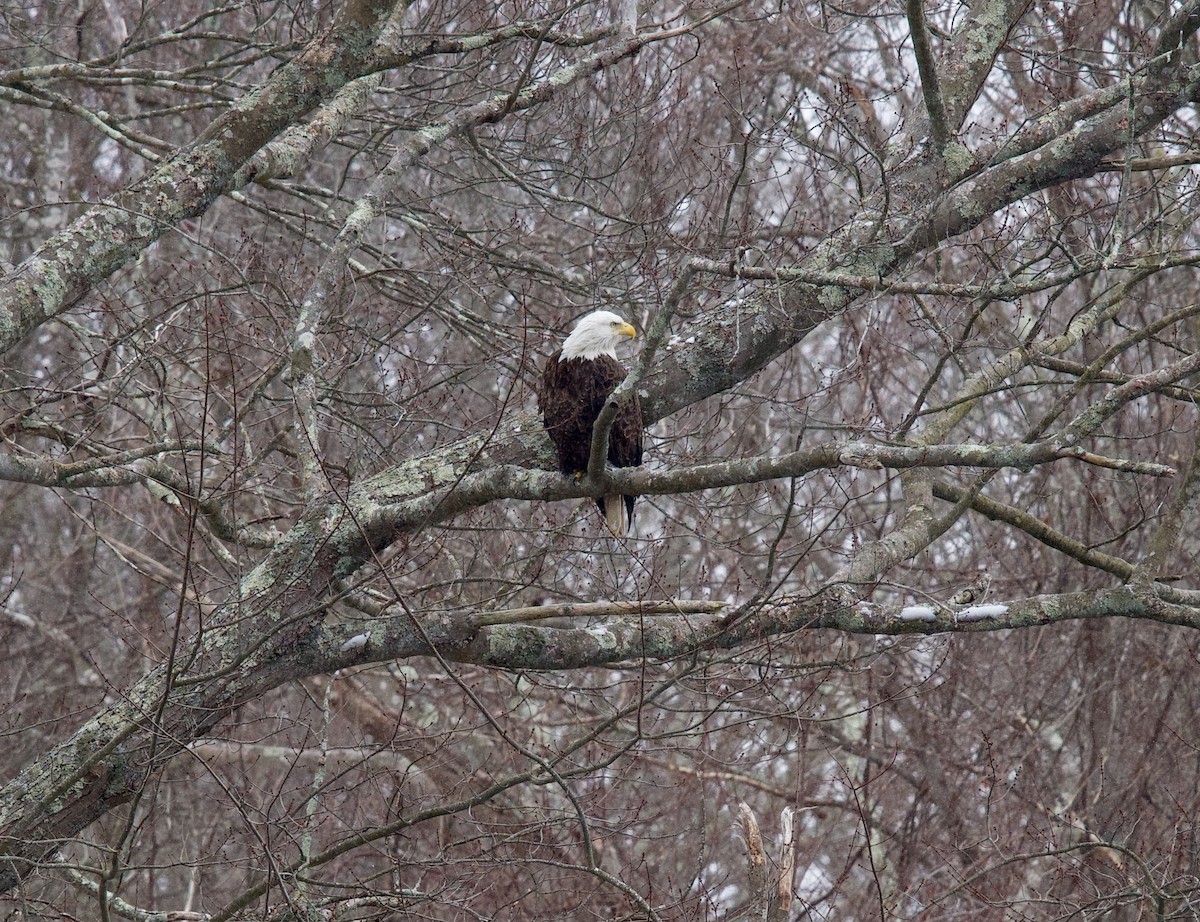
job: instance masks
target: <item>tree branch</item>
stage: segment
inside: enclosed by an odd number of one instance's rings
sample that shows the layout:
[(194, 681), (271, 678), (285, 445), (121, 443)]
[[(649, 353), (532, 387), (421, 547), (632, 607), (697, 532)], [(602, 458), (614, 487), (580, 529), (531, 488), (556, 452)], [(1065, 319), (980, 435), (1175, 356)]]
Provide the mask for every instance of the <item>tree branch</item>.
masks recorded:
[(1009, 35), (1030, 5), (1032, 0), (983, 0), (967, 10), (967, 18), (951, 39), (943, 55), (939, 74), (942, 105), (949, 135), (956, 133), (977, 99), (987, 77), (992, 70), (996, 56), (1007, 42)]
[(952, 136), (947, 124), (936, 64), (930, 43), (923, 10), (922, 0), (906, 0), (906, 14), (921, 82), (921, 87), (929, 120), (931, 137), (939, 158)]
[(1148, 585), (1161, 578), (1165, 572), (1170, 552), (1175, 549), (1185, 521), (1194, 521), (1200, 506), (1200, 425), (1197, 425), (1193, 440), (1192, 449), (1184, 475), (1162, 515), (1159, 525), (1151, 535), (1145, 556), (1138, 564), (1131, 577), (1134, 582), (1140, 585)]
[(641, 384), (669, 328), (670, 321), (696, 272), (689, 262), (679, 273), (667, 298), (649, 325), (642, 349), (635, 367), (607, 399), (593, 426), (587, 470), (587, 479), (602, 484), (608, 451), (608, 444), (612, 426), (620, 409)]
[(966, 501), (970, 508), (991, 520), (1003, 523), (1018, 529), (1041, 543), (1070, 557), (1085, 565), (1106, 571), (1126, 581), (1134, 572), (1133, 565), (1122, 559), (1097, 551), (1051, 527), (1035, 516), (1009, 505), (979, 494), (969, 497), (968, 491), (936, 480), (933, 485), (933, 493), (936, 498), (956, 504)]

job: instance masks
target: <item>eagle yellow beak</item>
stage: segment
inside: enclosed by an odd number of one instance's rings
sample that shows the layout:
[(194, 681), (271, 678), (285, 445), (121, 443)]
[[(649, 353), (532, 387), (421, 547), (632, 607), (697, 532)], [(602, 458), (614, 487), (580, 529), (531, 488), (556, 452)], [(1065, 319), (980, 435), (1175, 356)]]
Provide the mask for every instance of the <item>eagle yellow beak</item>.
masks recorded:
[(629, 323), (625, 322), (624, 324), (617, 328), (617, 333), (628, 337), (631, 339), (636, 339), (637, 335), (636, 329)]

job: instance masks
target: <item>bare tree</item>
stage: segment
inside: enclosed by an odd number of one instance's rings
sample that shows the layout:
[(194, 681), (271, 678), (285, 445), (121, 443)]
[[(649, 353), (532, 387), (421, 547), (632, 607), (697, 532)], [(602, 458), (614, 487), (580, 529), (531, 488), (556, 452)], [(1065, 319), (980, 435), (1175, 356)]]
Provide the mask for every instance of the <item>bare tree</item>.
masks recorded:
[[(3, 276), (0, 280), (0, 633), (5, 647), (0, 869), (5, 917), (244, 918), (1193, 918), (1197, 912), (1200, 749), (1193, 726), (1200, 592), (1196, 584), (1198, 292), (1196, 232), (1200, 2), (718, 3), (397, 2), (105, 3), (2, 3)], [(559, 474), (534, 404), (541, 365), (579, 315), (603, 305), (646, 332), (627, 362), (648, 423), (646, 464), (574, 479)], [(616, 492), (641, 495), (634, 535), (610, 539), (588, 498)]]

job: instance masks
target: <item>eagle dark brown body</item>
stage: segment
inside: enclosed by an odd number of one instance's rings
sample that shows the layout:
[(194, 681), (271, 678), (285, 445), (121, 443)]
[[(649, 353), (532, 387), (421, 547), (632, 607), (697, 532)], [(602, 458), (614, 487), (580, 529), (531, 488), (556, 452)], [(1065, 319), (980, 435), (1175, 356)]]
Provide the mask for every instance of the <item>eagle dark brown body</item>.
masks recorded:
[[(575, 476), (587, 470), (593, 426), (608, 397), (626, 377), (626, 371), (617, 360), (607, 355), (585, 358), (562, 359), (561, 351), (549, 359), (544, 369), (539, 400), (544, 426), (555, 447), (561, 472)], [(635, 394), (618, 411), (611, 430), (608, 448), (608, 462), (615, 467), (638, 466), (642, 461), (642, 420), (640, 404)], [(605, 503), (618, 497), (598, 497), (597, 503), (611, 530), (618, 534)], [(625, 495), (624, 532), (631, 523), (635, 496)]]

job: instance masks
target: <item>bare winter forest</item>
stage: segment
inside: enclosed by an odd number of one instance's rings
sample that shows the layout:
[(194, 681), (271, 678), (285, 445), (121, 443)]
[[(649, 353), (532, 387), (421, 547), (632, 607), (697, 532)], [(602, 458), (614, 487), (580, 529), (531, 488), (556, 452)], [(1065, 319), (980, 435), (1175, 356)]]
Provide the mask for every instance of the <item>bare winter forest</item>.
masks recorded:
[[(1200, 913), (1200, 303), (1200, 0), (796, 0), (513, 0), (0, 0), (0, 920), (908, 920), (1195, 919)], [(643, 332), (624, 355), (647, 418), (645, 465), (578, 480), (560, 475), (536, 409), (540, 369), (578, 317), (603, 307)], [(590, 499), (613, 490), (641, 494), (633, 533), (611, 538)]]

